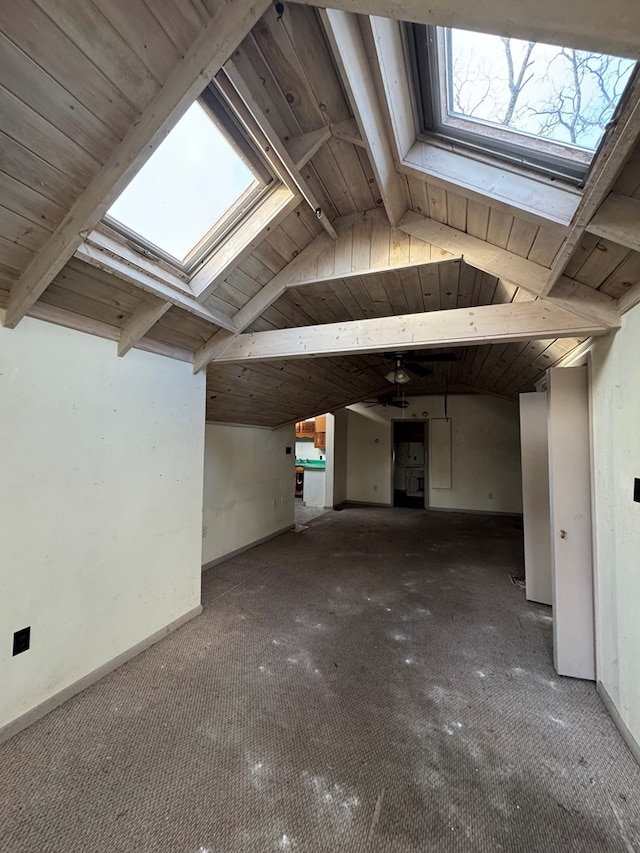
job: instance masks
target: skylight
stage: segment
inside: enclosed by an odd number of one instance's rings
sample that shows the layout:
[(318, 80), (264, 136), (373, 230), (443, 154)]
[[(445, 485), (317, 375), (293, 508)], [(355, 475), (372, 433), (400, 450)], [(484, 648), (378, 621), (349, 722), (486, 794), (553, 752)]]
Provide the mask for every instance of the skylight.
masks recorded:
[(260, 181), (202, 106), (195, 101), (108, 211), (108, 218), (147, 244), (185, 265), (222, 221), (260, 185)]
[(424, 131), (491, 151), (518, 163), (579, 180), (585, 173), (616, 109), (635, 65), (634, 61), (612, 56), (456, 29), (415, 27), (416, 67)]

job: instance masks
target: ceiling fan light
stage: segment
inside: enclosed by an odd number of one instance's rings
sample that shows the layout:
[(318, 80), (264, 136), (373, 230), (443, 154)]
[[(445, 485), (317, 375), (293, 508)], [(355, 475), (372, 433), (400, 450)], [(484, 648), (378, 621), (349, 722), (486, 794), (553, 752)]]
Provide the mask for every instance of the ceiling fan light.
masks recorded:
[(395, 384), (396, 380), (396, 373), (395, 369), (390, 371), (385, 375), (385, 379), (391, 383)]
[(395, 382), (399, 384), (405, 384), (409, 382), (411, 378), (407, 371), (402, 368), (400, 368), (395, 371)]

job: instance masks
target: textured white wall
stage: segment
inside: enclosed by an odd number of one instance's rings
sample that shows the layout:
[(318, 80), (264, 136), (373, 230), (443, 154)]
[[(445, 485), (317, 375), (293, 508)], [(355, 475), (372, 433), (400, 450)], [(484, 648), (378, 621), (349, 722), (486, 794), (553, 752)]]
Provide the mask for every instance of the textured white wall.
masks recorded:
[[(0, 728), (190, 611), (200, 603), (200, 555), (204, 422), (204, 376), (194, 376), (190, 365), (135, 350), (119, 360), (112, 342), (26, 318), (15, 331), (0, 328), (0, 539)], [(13, 632), (30, 625), (31, 649), (11, 658)]]
[(592, 349), (592, 436), (594, 471), (594, 508), (596, 532), (596, 626), (597, 674), (635, 740), (640, 745), (640, 540), (640, 504), (633, 501), (633, 480), (640, 475), (640, 306), (623, 317), (622, 328), (613, 336), (597, 340)]
[[(451, 395), (448, 400), (448, 415), (452, 421), (452, 489), (430, 489), (430, 507), (437, 508), (521, 513), (522, 507), (518, 405), (507, 401), (483, 395)], [(347, 500), (389, 504), (391, 500), (391, 419), (430, 418), (444, 418), (444, 398), (440, 396), (407, 397), (410, 406), (403, 410), (379, 406), (368, 408), (362, 404), (349, 407), (347, 478)]]
[[(205, 433), (205, 449), (202, 564), (208, 563), (294, 525), (295, 467), (294, 447), (295, 441), (295, 429), (293, 425), (274, 430), (220, 425), (207, 425)], [(286, 454), (286, 446), (293, 448), (290, 456)]]

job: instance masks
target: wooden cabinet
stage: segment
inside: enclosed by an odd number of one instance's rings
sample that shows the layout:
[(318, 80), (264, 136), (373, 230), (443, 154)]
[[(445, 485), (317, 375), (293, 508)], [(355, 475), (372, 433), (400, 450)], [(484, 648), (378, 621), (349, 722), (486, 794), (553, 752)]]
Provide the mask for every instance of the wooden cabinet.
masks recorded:
[(326, 416), (318, 416), (315, 420), (315, 424), (314, 447), (324, 449), (326, 446)]
[(306, 438), (313, 439), (315, 436), (315, 425), (314, 421), (302, 421), (296, 423), (296, 438)]
[(296, 439), (313, 439), (314, 443), (314, 447), (324, 449), (326, 445), (326, 416), (318, 416), (314, 420), (297, 422), (295, 431)]

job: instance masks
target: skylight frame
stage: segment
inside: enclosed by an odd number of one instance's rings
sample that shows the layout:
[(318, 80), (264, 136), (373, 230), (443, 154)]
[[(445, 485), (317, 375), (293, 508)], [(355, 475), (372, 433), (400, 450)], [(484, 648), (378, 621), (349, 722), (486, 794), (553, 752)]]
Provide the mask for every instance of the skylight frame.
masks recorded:
[(612, 116), (595, 151), (570, 144), (543, 139), (538, 136), (470, 117), (458, 117), (448, 114), (448, 95), (446, 83), (448, 53), (445, 49), (445, 42), (450, 29), (419, 24), (404, 24), (403, 37), (409, 60), (409, 75), (412, 81), (418, 139), (479, 159), (503, 165), (530, 176), (560, 182), (568, 186), (582, 188), (598, 155), (618, 117), (630, 85), (638, 71), (638, 65), (632, 70)]
[(177, 258), (115, 218), (106, 214), (102, 221), (104, 225), (124, 237), (129, 247), (150, 260), (156, 260), (190, 279), (206, 261), (208, 257), (216, 248), (273, 187), (276, 176), (251, 142), (228, 105), (214, 80), (200, 95), (197, 102), (254, 176), (257, 184), (248, 188), (199, 240), (182, 262)]

